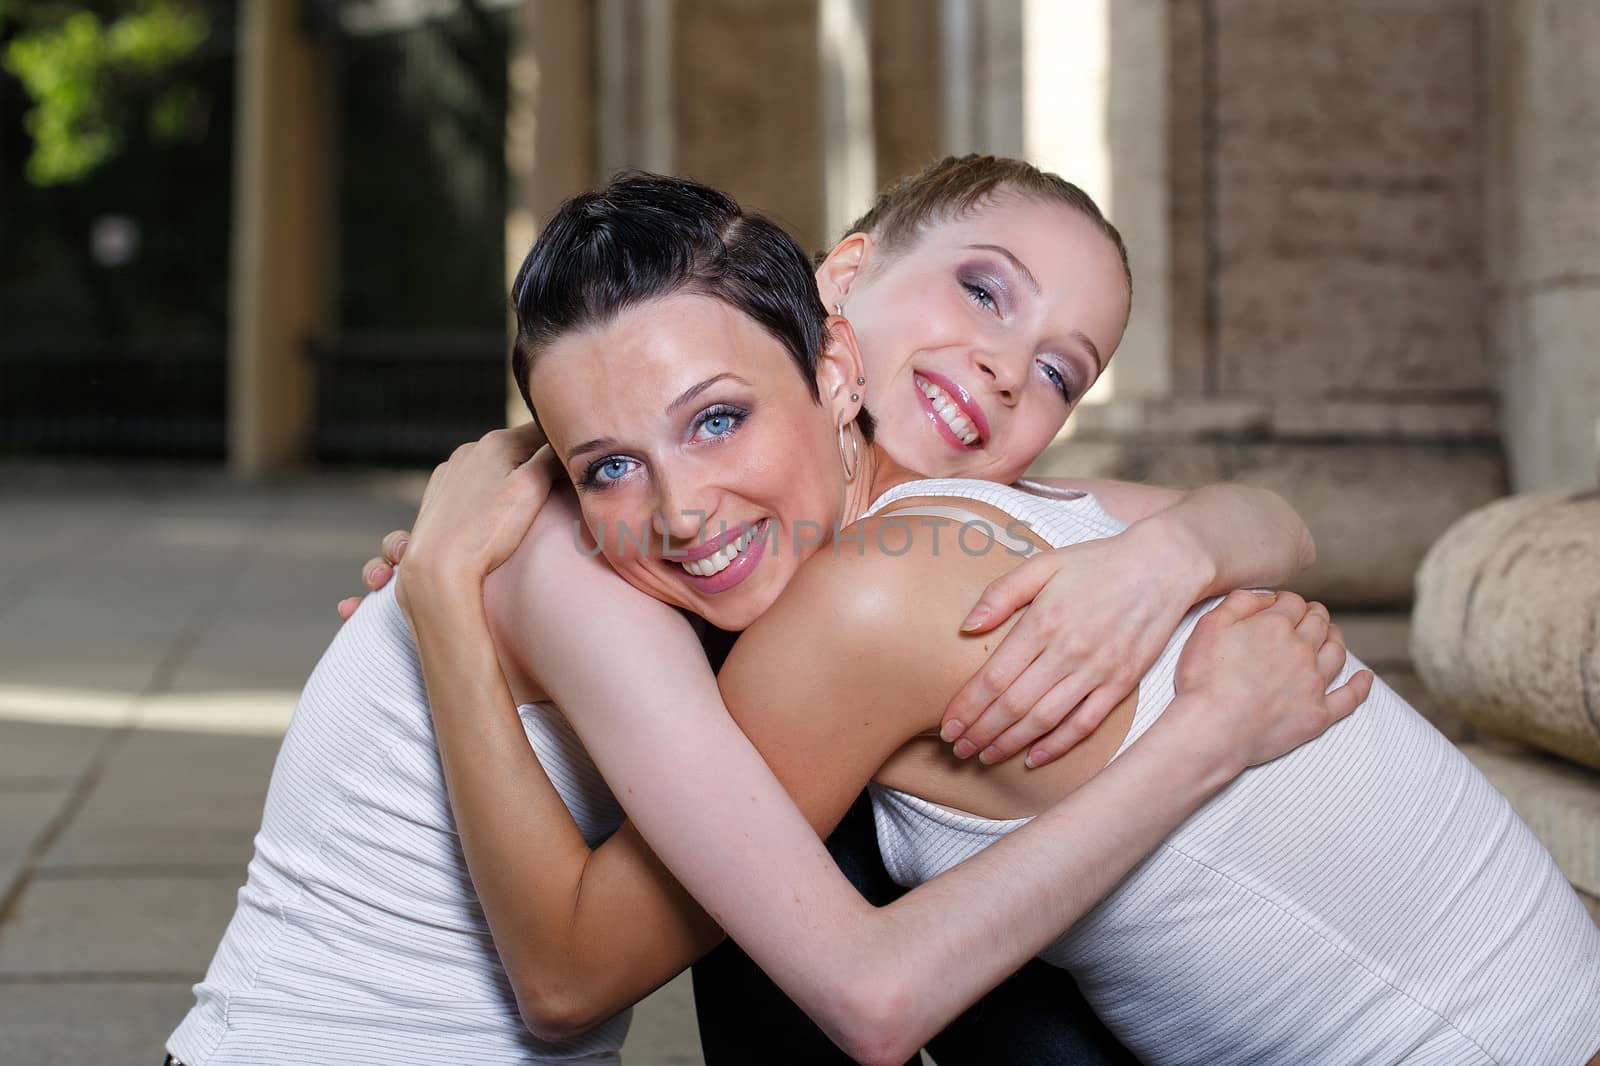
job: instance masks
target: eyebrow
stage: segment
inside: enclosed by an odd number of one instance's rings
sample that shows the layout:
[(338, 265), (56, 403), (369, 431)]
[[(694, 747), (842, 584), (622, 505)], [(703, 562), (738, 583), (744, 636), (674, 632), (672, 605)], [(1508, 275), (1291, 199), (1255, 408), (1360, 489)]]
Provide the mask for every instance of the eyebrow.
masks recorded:
[[(990, 251), (1001, 255), (1008, 260), (1037, 295), (1042, 291), (1038, 283), (1026, 266), (1015, 254), (1005, 247), (998, 245), (980, 243), (966, 246), (970, 249)], [(1082, 331), (1075, 330), (1069, 335), (1081, 343), (1096, 363), (1097, 373), (1104, 373), (1105, 363), (1095, 343)]]
[(1084, 346), (1095, 362), (1097, 369), (1097, 373), (1103, 373), (1105, 364), (1094, 342), (1082, 331), (1075, 330), (1069, 335)]
[(1041, 287), (1031, 272), (1017, 256), (1004, 246), (980, 243), (968, 245), (967, 249), (990, 251), (1001, 255), (1009, 261), (1036, 295), (1041, 293)]
[[(690, 387), (669, 403), (665, 410), (669, 414), (690, 403), (705, 391), (722, 380), (732, 380), (748, 386), (749, 382), (733, 372), (725, 372), (713, 376)], [(566, 458), (569, 462), (578, 455), (590, 451), (610, 448), (616, 445), (616, 438), (602, 437), (586, 441), (568, 450)]]

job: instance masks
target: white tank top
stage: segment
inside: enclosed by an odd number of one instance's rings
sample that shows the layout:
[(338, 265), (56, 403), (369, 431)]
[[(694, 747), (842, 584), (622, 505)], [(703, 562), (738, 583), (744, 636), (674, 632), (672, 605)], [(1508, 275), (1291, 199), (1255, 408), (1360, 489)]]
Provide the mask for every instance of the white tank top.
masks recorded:
[[(1041, 955), (1073, 973), (1097, 1013), (1142, 1060), (1151, 1064), (1350, 1064), (1578, 1066), (1600, 1047), (1600, 934), (1542, 846), (1499, 794), (1444, 737), (1380, 680), (1357, 714), (1287, 756), (1248, 771), (1191, 817), (1092, 911)], [(903, 886), (925, 882), (1025, 823), (979, 818), (876, 784), (871, 789), (880, 847), (889, 873)], [(1090, 498), (1044, 499), (986, 481), (928, 480), (897, 486), (875, 502), (873, 512), (911, 495), (981, 500), (1023, 521), (1053, 547), (1109, 536), (1126, 528)], [(1191, 610), (1141, 684), (1135, 717), (1119, 755), (1160, 716), (1173, 698), (1173, 673), (1184, 643), (1214, 599)], [(1352, 656), (1337, 685), (1361, 667)]]
[[(537, 1040), (524, 1026), (468, 874), (451, 814), (415, 647), (391, 585), (367, 598), (339, 632), (306, 685), (275, 765), (254, 857), (235, 912), (190, 1011), (167, 1042), (170, 1053), (191, 1066), (333, 1063), (378, 1066), (437, 1066), (443, 1064), (615, 1063), (630, 1019), (626, 1011), (577, 1039), (556, 1043)], [(591, 845), (600, 843), (620, 824), (623, 814), (562, 716), (548, 704), (519, 708), (529, 742)]]

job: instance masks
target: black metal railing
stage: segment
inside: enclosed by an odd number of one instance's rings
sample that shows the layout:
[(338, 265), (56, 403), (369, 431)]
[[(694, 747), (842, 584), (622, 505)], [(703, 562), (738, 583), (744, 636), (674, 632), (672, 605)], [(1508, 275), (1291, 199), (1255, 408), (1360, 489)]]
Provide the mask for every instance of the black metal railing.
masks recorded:
[(221, 458), (225, 449), (226, 376), (225, 343), (219, 339), (112, 347), (91, 341), (0, 342), (0, 454), (63, 454), (174, 458)]
[[(108, 347), (89, 341), (0, 343), (0, 455), (89, 455), (128, 458), (222, 459), (226, 453), (227, 367), (224, 340)], [(402, 334), (358, 333), (312, 343), (308, 351), (314, 363), (316, 402), (309, 450), (320, 461), (420, 465), (444, 459), (453, 447), (504, 423), (506, 410), (505, 339), (499, 332), (406, 333)]]
[(362, 333), (315, 341), (308, 348), (316, 367), (316, 407), (311, 452), (320, 461), (423, 464), (441, 461), (456, 446), (504, 423), (506, 412), (506, 340), (500, 332), (407, 333), (400, 334)]

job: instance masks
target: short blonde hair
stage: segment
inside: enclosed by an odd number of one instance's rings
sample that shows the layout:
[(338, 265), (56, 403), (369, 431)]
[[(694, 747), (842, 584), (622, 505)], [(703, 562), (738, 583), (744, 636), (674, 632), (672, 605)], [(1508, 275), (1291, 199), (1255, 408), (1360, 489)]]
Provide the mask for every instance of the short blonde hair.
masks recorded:
[(1081, 212), (1101, 229), (1114, 246), (1120, 258), (1131, 297), (1132, 274), (1123, 237), (1084, 190), (1056, 175), (1043, 171), (1025, 161), (1008, 157), (971, 154), (959, 157), (948, 156), (892, 183), (879, 194), (870, 210), (853, 222), (844, 235), (867, 232), (892, 256), (910, 248), (928, 227), (965, 215), (1007, 190), (1030, 198), (1063, 203)]

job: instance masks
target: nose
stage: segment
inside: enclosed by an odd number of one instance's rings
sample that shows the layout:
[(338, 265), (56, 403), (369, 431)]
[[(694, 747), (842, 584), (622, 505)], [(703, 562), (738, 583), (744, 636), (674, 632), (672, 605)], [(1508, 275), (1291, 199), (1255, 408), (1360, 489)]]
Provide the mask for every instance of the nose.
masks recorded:
[(1026, 380), (1028, 360), (1002, 355), (981, 349), (973, 352), (973, 362), (978, 371), (990, 380), (993, 390), (1005, 404), (1014, 405), (1019, 399)]
[(658, 468), (655, 479), (656, 497), (651, 522), (654, 536), (667, 541), (674, 547), (685, 547), (698, 542), (704, 534), (710, 510), (703, 498), (706, 493), (697, 491), (681, 476), (674, 476)]

